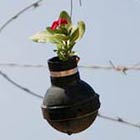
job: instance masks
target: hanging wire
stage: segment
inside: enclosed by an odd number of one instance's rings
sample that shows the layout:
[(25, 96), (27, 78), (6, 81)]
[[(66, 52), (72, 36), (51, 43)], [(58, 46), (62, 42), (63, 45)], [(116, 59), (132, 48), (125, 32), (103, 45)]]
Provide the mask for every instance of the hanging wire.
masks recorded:
[[(2, 71), (0, 69), (0, 75), (10, 83), (20, 89), (24, 91), (30, 95), (40, 99), (43, 99), (43, 96), (39, 95), (27, 88), (19, 84), (13, 80), (6, 74)], [(131, 126), (132, 127), (140, 128), (140, 125), (138, 124), (136, 124), (132, 122), (127, 121), (124, 119), (120, 117), (117, 118), (108, 116), (106, 115), (101, 114), (103, 113), (98, 113), (98, 117), (99, 117), (106, 120), (117, 122), (127, 125)]]
[(2, 76), (9, 82), (18, 88), (24, 91), (29, 94), (38, 98), (42, 98), (40, 99), (44, 98), (42, 96), (35, 93), (30, 90), (29, 89), (22, 86), (10, 78), (9, 77), (9, 76), (0, 70), (0, 75)]
[[(15, 20), (21, 15), (25, 12), (32, 8), (37, 8), (41, 5), (39, 4), (45, 0), (36, 0), (38, 1), (34, 2), (21, 10), (15, 14), (15, 15), (8, 19), (5, 23), (0, 26), (0, 33), (12, 22)], [(73, 0), (70, 0), (70, 15), (72, 18), (73, 10)], [(79, 5), (82, 6), (82, 0), (79, 0)]]
[(140, 124), (137, 124), (127, 121), (120, 117), (115, 117), (117, 118), (113, 117), (107, 116), (100, 113), (98, 113), (98, 117), (103, 118), (101, 119), (105, 119), (111, 121), (117, 122), (128, 125), (129, 126), (140, 128)]
[(70, 16), (72, 19), (73, 11), (73, 0), (70, 0)]
[[(73, 0), (70, 0), (70, 15), (72, 19), (73, 11)], [(82, 0), (79, 0), (79, 5), (82, 6)]]
[[(128, 66), (122, 65), (116, 65), (112, 63), (114, 62), (110, 61), (109, 62), (110, 65), (80, 65), (77, 67), (82, 68), (96, 70), (112, 70), (126, 74), (126, 72), (134, 70), (132, 71), (140, 71), (140, 63), (133, 64)], [(48, 68), (48, 66), (47, 65), (35, 64), (26, 64), (10, 63), (0, 63), (0, 67), (7, 68), (5, 67), (12, 68)]]
[(32, 8), (36, 8), (40, 6), (40, 3), (44, 0), (39, 0), (29, 5), (18, 12), (13, 16), (6, 21), (0, 28), (0, 33), (13, 21), (16, 19), (22, 14)]
[(79, 5), (82, 6), (82, 0), (79, 0)]

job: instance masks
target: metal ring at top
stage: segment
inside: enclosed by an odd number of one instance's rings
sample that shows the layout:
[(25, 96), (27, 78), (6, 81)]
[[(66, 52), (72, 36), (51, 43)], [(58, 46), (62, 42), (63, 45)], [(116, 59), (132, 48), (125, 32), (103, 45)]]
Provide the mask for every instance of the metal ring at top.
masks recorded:
[(78, 68), (77, 67), (72, 69), (61, 71), (50, 71), (51, 78), (52, 77), (63, 77), (72, 75), (78, 72)]

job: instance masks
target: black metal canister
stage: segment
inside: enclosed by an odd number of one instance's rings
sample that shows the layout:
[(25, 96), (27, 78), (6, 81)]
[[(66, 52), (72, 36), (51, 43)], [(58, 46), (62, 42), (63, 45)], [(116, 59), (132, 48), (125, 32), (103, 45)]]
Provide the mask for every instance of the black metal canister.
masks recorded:
[(95, 93), (95, 92), (91, 87), (90, 85), (80, 79), (79, 71), (78, 70), (77, 65), (78, 57), (74, 56), (72, 57), (66, 61), (60, 61), (58, 57), (54, 57), (48, 60), (49, 71), (50, 71), (51, 86), (47, 91), (44, 97), (42, 107), (43, 117), (48, 121), (50, 125), (59, 131), (69, 134), (81, 132), (87, 128), (93, 123), (97, 116), (98, 112), (98, 110), (100, 107), (99, 95)]

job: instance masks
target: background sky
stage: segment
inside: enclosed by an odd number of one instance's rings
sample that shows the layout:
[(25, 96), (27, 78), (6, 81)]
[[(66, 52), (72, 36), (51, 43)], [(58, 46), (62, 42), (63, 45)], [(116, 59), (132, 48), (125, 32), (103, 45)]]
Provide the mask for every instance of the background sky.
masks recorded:
[[(109, 65), (109, 59), (116, 65), (132, 65), (140, 62), (140, 0), (82, 0), (82, 7), (80, 7), (78, 1), (74, 0), (73, 15), (73, 22), (76, 24), (78, 20), (84, 20), (86, 24), (86, 32), (83, 39), (76, 44), (75, 49), (80, 57), (80, 61), (79, 65)], [(39, 140), (45, 139), (50, 140), (119, 140), (140, 140), (140, 129), (131, 127), (116, 122), (112, 122), (98, 117), (93, 125), (84, 132), (69, 136), (59, 132), (54, 129), (43, 119), (40, 107), (42, 102), (43, 101), (32, 96), (8, 83), (4, 78), (0, 76), (0, 139), (7, 140), (32, 140), (30, 139)], [(54, 46), (50, 44), (37, 44), (29, 40), (29, 37), (37, 32), (42, 30), (56, 20), (58, 15), (61, 10), (65, 10), (70, 11), (70, 0), (44, 0), (39, 8), (29, 10), (6, 27), (0, 34), (0, 63), (36, 64), (40, 64), (47, 65), (47, 60), (55, 55), (53, 52)], [(112, 71), (98, 70), (79, 68), (81, 79), (89, 83), (100, 96), (101, 104), (100, 113), (107, 115), (117, 117), (119, 116), (127, 120), (140, 124), (140, 101), (140, 75), (139, 71), (128, 71), (126, 76), (120, 72)], [(3, 71), (20, 84), (43, 96), (50, 85), (49, 73), (47, 68), (18, 68), (2, 67), (1, 65), (0, 69)], [(22, 1), (14, 0), (4, 0), (0, 2), (0, 26), (8, 19), (17, 13), (17, 12), (33, 2), (33, 0), (26, 0)]]

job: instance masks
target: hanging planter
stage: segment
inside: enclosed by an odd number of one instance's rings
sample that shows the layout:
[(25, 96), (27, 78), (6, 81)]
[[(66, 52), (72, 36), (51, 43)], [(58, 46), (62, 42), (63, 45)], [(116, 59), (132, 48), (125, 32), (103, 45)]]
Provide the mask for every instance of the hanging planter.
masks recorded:
[(50, 42), (56, 44), (57, 48), (55, 51), (58, 55), (48, 60), (48, 65), (50, 73), (51, 87), (47, 91), (44, 97), (42, 107), (42, 111), (44, 119), (48, 121), (51, 126), (60, 131), (68, 134), (77, 133), (82, 131), (86, 129), (93, 123), (97, 116), (100, 106), (99, 95), (92, 89), (90, 85), (80, 79), (80, 77), (77, 65), (79, 60), (79, 57), (75, 55), (75, 51), (71, 51), (77, 40), (81, 39), (84, 33), (85, 29), (85, 25), (83, 21), (78, 22), (78, 27), (73, 27), (70, 16), (65, 11), (61, 11), (58, 21), (54, 21), (51, 27), (47, 27), (46, 30), (33, 36), (31, 39), (37, 42)]

